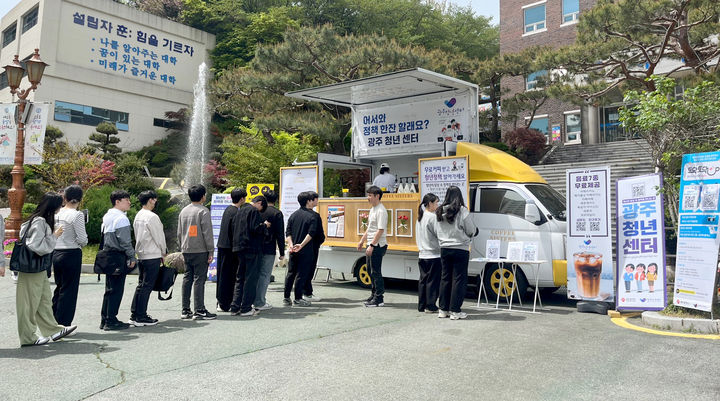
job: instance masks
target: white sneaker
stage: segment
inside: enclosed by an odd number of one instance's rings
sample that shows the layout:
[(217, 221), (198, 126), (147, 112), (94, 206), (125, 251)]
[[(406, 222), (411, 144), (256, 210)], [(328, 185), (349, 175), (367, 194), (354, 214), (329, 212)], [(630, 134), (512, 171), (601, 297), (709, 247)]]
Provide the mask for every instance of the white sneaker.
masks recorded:
[(272, 309), (274, 307), (270, 304), (268, 303), (264, 303), (266, 304), (260, 307), (254, 308), (261, 311), (266, 310)]
[(450, 320), (456, 320), (465, 319), (467, 318), (467, 314), (464, 312), (450, 312)]
[(450, 316), (449, 312), (439, 309), (438, 312), (438, 318), (446, 318), (450, 317)]
[(303, 298), (311, 302), (318, 302), (322, 299), (314, 295), (307, 295), (303, 297)]
[(240, 312), (239, 316), (244, 317), (250, 317), (255, 316), (259, 314), (259, 310), (254, 308), (247, 312), (241, 313)]

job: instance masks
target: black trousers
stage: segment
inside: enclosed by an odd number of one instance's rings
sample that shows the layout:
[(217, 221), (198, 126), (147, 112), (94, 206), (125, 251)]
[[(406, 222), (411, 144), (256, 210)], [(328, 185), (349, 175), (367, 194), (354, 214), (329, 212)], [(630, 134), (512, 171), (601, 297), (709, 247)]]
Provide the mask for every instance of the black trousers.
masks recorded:
[(56, 286), (52, 300), (52, 308), (54, 316), (57, 322), (64, 326), (71, 326), (76, 309), (80, 278), (82, 261), (82, 250), (78, 248), (72, 249), (57, 250), (53, 252), (53, 261), (54, 279)]
[(440, 309), (452, 312), (460, 312), (461, 308), (466, 292), (468, 277), (468, 273), (469, 251), (465, 250), (448, 248), (441, 248), (441, 258), (442, 268), (439, 299)]
[(105, 292), (103, 298), (101, 313), (101, 323), (114, 323), (118, 321), (117, 316), (123, 295), (126, 276), (127, 275), (124, 274), (120, 275), (105, 275)]
[(307, 282), (311, 279), (314, 271), (314, 267), (313, 263), (314, 259), (314, 252), (310, 249), (299, 251), (289, 255), (288, 269), (285, 280), (284, 291), (284, 297), (289, 299), (294, 286), (294, 296), (295, 300), (301, 299)]
[(248, 312), (253, 308), (252, 305), (255, 299), (257, 291), (257, 285), (262, 255), (253, 253), (245, 253), (237, 252), (236, 256), (238, 260), (238, 266), (232, 303), (230, 307), (231, 312), (239, 310), (242, 313)]
[(382, 274), (382, 260), (387, 250), (388, 245), (383, 246), (373, 246), (373, 251), (370, 257), (366, 257), (367, 268), (371, 278), (372, 286), (371, 291), (372, 296), (382, 299), (385, 291), (384, 280)]
[(218, 248), (217, 261), (217, 274), (216, 297), (218, 305), (221, 309), (226, 311), (229, 310), (233, 299), (235, 285), (238, 268), (238, 259), (237, 254), (233, 253), (231, 249), (222, 248)]
[(135, 291), (131, 307), (131, 318), (138, 318), (147, 316), (147, 310), (149, 298), (156, 282), (162, 260), (161, 258), (142, 260), (138, 261), (139, 275), (138, 285)]
[(419, 259), (420, 278), (418, 284), (418, 311), (422, 312), (426, 309), (433, 311), (437, 310), (436, 302), (438, 298), (439, 292), (441, 272), (442, 269), (441, 258), (434, 258), (432, 259)]
[(317, 263), (319, 255), (319, 246), (317, 247), (313, 247), (314, 255), (312, 264), (311, 273), (310, 277), (306, 280), (306, 284), (304, 285), (303, 290), (304, 295), (309, 296), (313, 295), (312, 279), (314, 275), (317, 268)]

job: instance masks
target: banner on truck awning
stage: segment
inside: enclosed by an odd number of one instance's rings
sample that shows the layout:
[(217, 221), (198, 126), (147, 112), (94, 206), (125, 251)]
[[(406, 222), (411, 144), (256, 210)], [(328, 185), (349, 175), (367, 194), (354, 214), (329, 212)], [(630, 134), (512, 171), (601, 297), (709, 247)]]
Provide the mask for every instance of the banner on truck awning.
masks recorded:
[(353, 111), (353, 157), (372, 157), (380, 155), (411, 153), (431, 153), (444, 151), (444, 141), (470, 141), (473, 130), (471, 126), (472, 118), (477, 111), (473, 109), (473, 101), (470, 90), (466, 93), (455, 93), (443, 98), (387, 106), (367, 108), (359, 107)]
[(215, 245), (214, 252), (214, 257), (208, 268), (208, 281), (217, 281), (217, 245), (222, 217), (227, 207), (232, 205), (231, 194), (213, 194), (210, 209), (213, 232), (214, 244)]
[(451, 186), (458, 186), (462, 193), (465, 205), (470, 211), (471, 207), (469, 200), (469, 165), (468, 156), (449, 156), (451, 157), (422, 158), (418, 160), (419, 187), (421, 198), (428, 193), (432, 193), (438, 196), (440, 205), (443, 203), (447, 189)]
[(677, 242), (674, 305), (706, 311), (711, 310), (718, 259), (720, 216), (719, 200), (720, 196), (720, 151), (711, 153), (689, 154), (683, 156), (679, 204), (679, 229)]
[(567, 223), (567, 245), (566, 249), (567, 267), (567, 290), (568, 298), (581, 300), (612, 301), (614, 293), (614, 267), (612, 249), (610, 187), (610, 168), (606, 166), (584, 169), (576, 169), (566, 170)]
[(666, 264), (664, 237), (664, 215), (663, 198), (660, 192), (662, 185), (662, 177), (659, 173), (641, 176), (622, 178), (617, 181), (617, 243), (617, 268), (616, 272), (617, 286), (616, 306), (618, 310), (663, 310), (666, 305)]
[(318, 192), (318, 170), (317, 166), (299, 166), (295, 167), (282, 167), (280, 170), (280, 210), (283, 214), (285, 227), (291, 214), (300, 208), (297, 197), (301, 192), (310, 191)]

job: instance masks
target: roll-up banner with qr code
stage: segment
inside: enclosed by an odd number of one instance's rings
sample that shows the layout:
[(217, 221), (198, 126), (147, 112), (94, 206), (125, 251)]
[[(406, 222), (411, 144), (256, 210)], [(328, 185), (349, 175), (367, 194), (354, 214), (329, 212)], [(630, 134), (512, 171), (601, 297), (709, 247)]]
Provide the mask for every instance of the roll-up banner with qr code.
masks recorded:
[(566, 249), (567, 265), (567, 290), (568, 298), (611, 302), (614, 296), (614, 267), (612, 249), (610, 188), (610, 168), (605, 166), (586, 169), (578, 169), (566, 170), (566, 190), (568, 215), (567, 222), (567, 245)]
[(438, 153), (444, 150), (444, 141), (470, 141), (472, 132), (471, 123), (475, 111), (471, 92), (454, 94), (444, 98), (420, 101), (387, 106), (368, 108), (357, 107), (353, 114), (353, 139), (353, 157), (371, 157), (402, 153)]
[(215, 247), (214, 252), (214, 257), (208, 268), (208, 280), (213, 281), (217, 281), (217, 245), (222, 217), (227, 207), (232, 205), (231, 194), (213, 194), (210, 208), (213, 233)]
[(617, 248), (617, 269), (616, 273), (617, 283), (616, 305), (618, 310), (663, 310), (666, 305), (666, 263), (664, 240), (664, 214), (663, 197), (660, 191), (662, 187), (662, 177), (659, 173), (641, 176), (624, 178), (617, 180)]
[(683, 155), (680, 189), (679, 222), (676, 263), (674, 305), (710, 312), (717, 268), (720, 239), (718, 235), (720, 216), (719, 200), (720, 188), (720, 152)]
[(469, 205), (469, 162), (467, 156), (450, 156), (452, 157), (422, 158), (418, 160), (419, 178), (419, 185), (421, 197), (429, 193), (432, 193), (438, 196), (440, 205), (444, 200), (445, 195), (449, 186), (456, 186), (461, 190), (465, 205)]

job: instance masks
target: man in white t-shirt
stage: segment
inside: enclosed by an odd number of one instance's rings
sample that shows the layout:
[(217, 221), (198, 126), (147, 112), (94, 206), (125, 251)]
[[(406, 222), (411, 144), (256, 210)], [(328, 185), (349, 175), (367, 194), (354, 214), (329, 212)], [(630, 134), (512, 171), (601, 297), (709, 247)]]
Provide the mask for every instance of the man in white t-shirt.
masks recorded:
[(387, 210), (381, 202), (383, 193), (382, 189), (376, 186), (371, 186), (367, 191), (367, 199), (371, 206), (368, 218), (368, 225), (366, 230), (357, 247), (358, 250), (362, 250), (367, 239), (368, 245), (365, 251), (367, 268), (371, 278), (372, 286), (372, 291), (371, 295), (364, 304), (367, 307), (379, 307), (384, 306), (384, 281), (382, 275), (382, 260), (386, 252), (388, 245), (386, 235), (386, 229), (388, 222), (388, 217)]
[(373, 181), (373, 185), (378, 187), (382, 189), (386, 192), (395, 192), (396, 178), (394, 175), (389, 172), (390, 166), (386, 163), (382, 163), (380, 167), (380, 173), (375, 177)]

